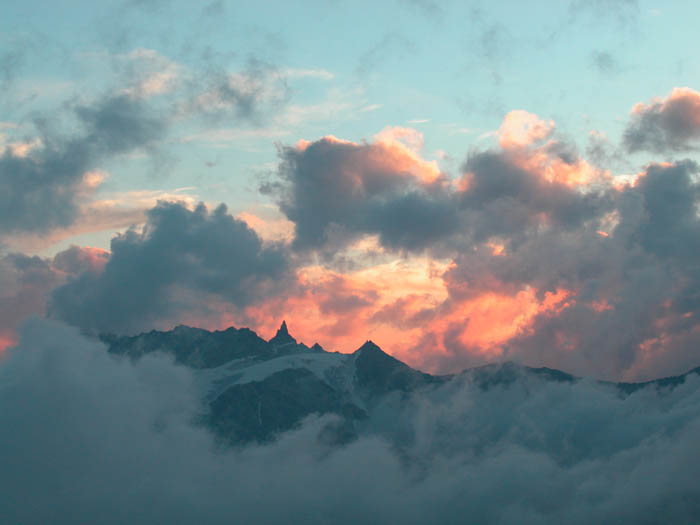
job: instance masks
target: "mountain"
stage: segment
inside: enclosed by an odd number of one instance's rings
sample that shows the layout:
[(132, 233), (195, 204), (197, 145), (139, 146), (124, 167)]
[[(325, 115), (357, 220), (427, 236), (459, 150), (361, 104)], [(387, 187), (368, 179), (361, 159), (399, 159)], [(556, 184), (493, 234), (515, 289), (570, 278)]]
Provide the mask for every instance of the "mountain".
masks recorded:
[(275, 336), (270, 341), (266, 341), (248, 328), (237, 329), (232, 327), (222, 331), (212, 331), (180, 325), (169, 331), (164, 332), (155, 330), (135, 336), (118, 336), (106, 334), (100, 336), (100, 340), (107, 345), (110, 353), (127, 356), (134, 359), (153, 352), (162, 352), (172, 355), (176, 363), (195, 369), (207, 369), (217, 367), (238, 359), (265, 360), (281, 355), (324, 351), (318, 344), (311, 348), (297, 342), (287, 331), (286, 321), (282, 325)]
[[(172, 356), (176, 363), (191, 368), (202, 404), (201, 423), (211, 429), (222, 443), (233, 446), (274, 440), (279, 434), (296, 427), (309, 415), (335, 414), (340, 422), (328, 427), (325, 437), (332, 443), (348, 442), (361, 433), (383, 428), (385, 433), (397, 433), (391, 426), (392, 414), (408, 408), (416, 396), (439, 399), (443, 389), (467, 387), (485, 392), (497, 388), (522, 388), (524, 395), (546, 384), (573, 384), (582, 379), (561, 371), (548, 368), (533, 368), (509, 362), (468, 369), (457, 375), (436, 376), (416, 370), (386, 353), (372, 341), (368, 341), (350, 355), (326, 351), (317, 344), (309, 347), (292, 337), (284, 320), (274, 337), (266, 341), (247, 328), (210, 331), (180, 325), (169, 331), (153, 331), (130, 337), (107, 335), (100, 336), (110, 353), (130, 359), (138, 359), (147, 354), (162, 353)], [(643, 388), (672, 389), (684, 383), (689, 374), (700, 374), (700, 367), (682, 375), (640, 383), (599, 383), (625, 397)]]

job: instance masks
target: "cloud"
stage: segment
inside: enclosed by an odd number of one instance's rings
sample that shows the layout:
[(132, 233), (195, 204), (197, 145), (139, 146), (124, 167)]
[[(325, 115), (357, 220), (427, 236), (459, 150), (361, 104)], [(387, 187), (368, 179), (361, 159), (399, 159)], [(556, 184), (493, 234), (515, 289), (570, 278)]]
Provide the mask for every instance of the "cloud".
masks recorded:
[(75, 325), (90, 333), (112, 332), (131, 333), (146, 330), (159, 323), (172, 324), (186, 312), (207, 310), (208, 296), (241, 308), (269, 294), (283, 290), (291, 264), (282, 245), (272, 243), (264, 245), (258, 235), (243, 222), (231, 216), (223, 204), (210, 212), (203, 203), (191, 210), (180, 203), (162, 202), (147, 212), (147, 221), (142, 231), (131, 229), (112, 238), (111, 255), (103, 271), (87, 271), (54, 291), (50, 305), (51, 315)]
[(552, 120), (542, 120), (536, 115), (523, 110), (513, 110), (506, 114), (498, 132), (499, 142), (502, 148), (506, 149), (511, 148), (527, 146), (547, 138), (553, 132), (555, 125)]
[(554, 124), (522, 110), (507, 114), (499, 131), (500, 150), (472, 153), (463, 165), (461, 177), (456, 182), (440, 171), (436, 161), (427, 161), (420, 156), (423, 140), (422, 134), (410, 128), (388, 127), (375, 136), (373, 142), (354, 143), (329, 136), (314, 142), (302, 141), (295, 147), (281, 147), (277, 179), (262, 186), (263, 191), (276, 197), (281, 210), (295, 225), (294, 247), (300, 250), (334, 251), (365, 235), (377, 235), (384, 248), (416, 252), (439, 247), (442, 253), (452, 251), (447, 240), (457, 237), (465, 244), (482, 241), (493, 235), (513, 236), (544, 224), (570, 229), (611, 209), (610, 199), (595, 184), (603, 187), (608, 183), (607, 176), (581, 159), (571, 146), (552, 138)]
[(650, 151), (656, 153), (667, 153), (692, 150), (696, 149), (700, 140), (700, 93), (689, 88), (674, 88), (666, 98), (660, 99), (653, 99), (648, 104), (639, 103), (632, 109), (631, 118), (624, 132), (624, 144), (628, 152)]
[(68, 275), (76, 275), (85, 271), (95, 271), (103, 267), (107, 259), (105, 251), (94, 248), (81, 248), (74, 246), (57, 254), (53, 259), (49, 259), (17, 253), (11, 253), (0, 258), (0, 352), (16, 340), (16, 329), (27, 318), (34, 315), (43, 315), (52, 290), (64, 283)]
[(521, 158), (507, 153), (484, 152), (472, 155), (463, 166), (465, 190), (462, 195), (462, 202), (469, 213), (470, 225), (476, 241), (483, 241), (495, 236), (516, 237), (544, 226), (569, 229), (577, 228), (586, 221), (594, 219), (611, 208), (610, 198), (603, 192), (592, 190), (584, 193), (566, 183), (569, 172), (566, 167), (578, 164), (559, 161), (551, 173), (554, 179), (549, 181), (544, 166), (527, 166), (532, 157)]
[(182, 75), (182, 68), (176, 63), (152, 49), (137, 48), (128, 53), (118, 56), (122, 65), (123, 70), (120, 74), (121, 77), (128, 79), (129, 86), (122, 91), (133, 98), (145, 98), (170, 92), (175, 88)]
[[(559, 227), (529, 229), (517, 237), (506, 236), (502, 251), (486, 249), (488, 245), (465, 251), (454, 258), (454, 266), (444, 275), (451, 300), (437, 312), (445, 320), (461, 310), (463, 298), (478, 298), (494, 292), (511, 297), (528, 290), (534, 290), (539, 303), (549, 293), (567, 293), (567, 299), (555, 308), (542, 309), (507, 340), (496, 341), (495, 347), (467, 345), (468, 325), (455, 323), (457, 337), (449, 339), (444, 327), (436, 332), (437, 342), (445, 348), (445, 355), (435, 352), (433, 357), (444, 370), (454, 370), (485, 354), (491, 359), (501, 351), (502, 359), (516, 359), (527, 364), (552, 366), (609, 379), (630, 378), (648, 378), (660, 373), (673, 374), (695, 366), (698, 359), (696, 350), (699, 340), (697, 291), (700, 273), (697, 261), (700, 222), (696, 212), (699, 196), (694, 174), (698, 168), (692, 161), (650, 165), (633, 185), (607, 190), (608, 213), (590, 215), (573, 213), (566, 202)], [(488, 222), (487, 226), (492, 234), (499, 223)], [(478, 200), (488, 202), (488, 193)], [(507, 186), (518, 188), (512, 180)]]
[(423, 523), (461, 521), (465, 515), (481, 523), (590, 523), (613, 519), (617, 524), (662, 521), (693, 522), (698, 520), (697, 442), (700, 437), (700, 384), (696, 375), (672, 391), (643, 390), (623, 398), (612, 388), (587, 382), (546, 382), (513, 369), (502, 369), (516, 381), (484, 390), (478, 387), (478, 372), (465, 375), (433, 391), (386, 398), (371, 412), (358, 440), (332, 449), (323, 441), (324, 428), (335, 419), (313, 417), (272, 444), (233, 450), (216, 449), (206, 430), (191, 423), (201, 409), (190, 372), (159, 357), (146, 357), (135, 363), (110, 357), (102, 345), (79, 336), (75, 330), (53, 322), (34, 320), (26, 325), (20, 343), (0, 364), (0, 446), (4, 452), (0, 480), (0, 513), (11, 522), (182, 522), (219, 523), (234, 521), (328, 523), (386, 522)]
[(187, 95), (184, 102), (179, 103), (178, 114), (185, 116), (203, 117), (215, 121), (226, 120), (232, 117), (258, 124), (270, 118), (270, 113), (278, 110), (289, 101), (290, 91), (286, 81), (286, 76), (271, 64), (251, 56), (244, 69), (232, 72), (215, 64), (189, 77), (185, 83), (185, 91)]
[(418, 131), (403, 128), (390, 128), (378, 135), (373, 143), (355, 143), (328, 136), (314, 142), (301, 142), (295, 147), (283, 147), (280, 151), (281, 160), (277, 181), (262, 188), (277, 197), (281, 210), (295, 225), (294, 246), (298, 249), (313, 249), (341, 245), (365, 233), (378, 234), (384, 245), (407, 250), (420, 250), (440, 237), (450, 233), (456, 228), (456, 202), (448, 193), (445, 179), (435, 162), (428, 162), (420, 158), (416, 151), (422, 143), (422, 138)]
[(11, 148), (5, 149), (0, 156), (0, 235), (20, 232), (43, 233), (55, 228), (69, 226), (78, 215), (81, 198), (87, 192), (94, 190), (94, 178), (85, 178), (86, 174), (97, 168), (101, 162), (114, 156), (152, 147), (163, 137), (167, 120), (150, 110), (139, 101), (124, 95), (108, 95), (89, 104), (81, 103), (72, 106), (72, 113), (80, 125), (80, 131), (72, 136), (65, 137), (51, 129), (50, 122), (39, 121), (39, 145), (19, 154)]
[[(387, 128), (371, 142), (356, 143), (331, 137), (282, 148), (278, 178), (266, 188), (277, 197), (281, 210), (294, 225), (293, 246), (298, 253), (319, 252), (323, 263), (343, 271), (346, 257), (377, 269), (398, 255), (422, 253), (443, 265), (438, 273), (426, 279), (426, 291), (412, 290), (394, 297), (383, 290), (368, 303), (360, 304), (351, 322), (335, 313), (327, 315), (324, 327), (342, 326), (335, 341), (323, 340), (324, 347), (349, 343), (342, 331), (370, 333), (399, 357), (416, 366), (447, 372), (494, 360), (513, 359), (527, 364), (555, 366), (581, 374), (609, 379), (646, 379), (660, 372), (673, 374), (698, 365), (695, 349), (700, 339), (697, 256), (699, 249), (697, 165), (691, 161), (651, 164), (626, 184), (581, 158), (574, 147), (557, 139), (554, 123), (525, 112), (509, 113), (499, 131), (500, 149), (472, 152), (467, 158), (457, 180), (435, 170), (419, 156), (423, 137), (413, 129)], [(359, 293), (372, 288), (374, 281), (354, 277), (345, 284)], [(314, 311), (300, 298), (296, 304), (307, 312)], [(249, 318), (260, 323), (260, 312)], [(285, 309), (278, 305), (275, 311), (282, 316)]]
[(32, 257), (21, 254), (11, 254), (0, 258), (0, 353), (15, 340), (15, 330), (22, 321), (31, 315), (39, 315), (43, 313), (45, 304), (51, 290), (62, 281), (62, 276), (46, 261), (38, 257)]

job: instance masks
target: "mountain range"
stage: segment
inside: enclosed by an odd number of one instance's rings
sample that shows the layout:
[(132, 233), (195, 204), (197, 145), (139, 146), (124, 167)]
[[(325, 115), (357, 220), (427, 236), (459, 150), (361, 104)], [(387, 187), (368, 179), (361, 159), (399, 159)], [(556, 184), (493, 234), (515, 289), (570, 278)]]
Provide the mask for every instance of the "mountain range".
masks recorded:
[[(100, 339), (112, 354), (135, 360), (149, 354), (165, 353), (178, 364), (190, 368), (201, 404), (200, 423), (209, 428), (224, 446), (233, 446), (274, 441), (280, 434), (298, 427), (307, 416), (334, 414), (336, 419), (324, 429), (323, 436), (329, 444), (345, 443), (364, 433), (377, 432), (399, 444), (403, 438), (390, 424), (392, 411), (403, 410), (418, 396), (438, 398), (444, 390), (468, 387), (482, 392), (517, 385), (527, 395), (546, 384), (589, 381), (564, 372), (546, 367), (534, 368), (509, 362), (472, 368), (453, 375), (433, 375), (414, 369), (393, 357), (369, 340), (351, 354), (325, 351), (318, 343), (310, 347), (292, 338), (284, 320), (274, 337), (267, 341), (248, 328), (212, 331), (180, 325), (169, 331), (152, 331), (134, 336), (101, 335)], [(690, 374), (700, 374), (699, 366), (685, 374), (639, 383), (593, 382), (624, 397), (646, 388), (662, 391), (683, 384)]]

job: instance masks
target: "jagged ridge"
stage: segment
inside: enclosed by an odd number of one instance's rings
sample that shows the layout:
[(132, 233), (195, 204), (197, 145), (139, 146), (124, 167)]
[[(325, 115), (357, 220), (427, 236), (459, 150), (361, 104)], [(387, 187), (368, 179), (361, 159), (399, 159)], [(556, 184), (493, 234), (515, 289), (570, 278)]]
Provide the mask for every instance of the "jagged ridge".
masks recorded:
[[(424, 389), (435, 389), (454, 379), (468, 381), (481, 390), (497, 387), (507, 388), (519, 381), (574, 383), (581, 378), (547, 367), (533, 368), (509, 362), (468, 369), (457, 375), (437, 376), (416, 370), (388, 354), (372, 341), (367, 341), (352, 354), (328, 353), (318, 344), (308, 347), (290, 335), (287, 325), (284, 320), (275, 335), (267, 342), (248, 328), (211, 331), (181, 325), (168, 332), (154, 331), (130, 337), (107, 335), (100, 336), (111, 353), (137, 359), (149, 353), (160, 352), (172, 355), (176, 363), (191, 367), (202, 388), (204, 411), (203, 421), (225, 442), (234, 445), (254, 441), (268, 441), (299, 424), (307, 415), (333, 413), (342, 418), (343, 423), (329, 431), (332, 440), (343, 442), (355, 436), (368, 415), (385, 397), (394, 393), (406, 396)], [(700, 374), (699, 367), (681, 375), (638, 383), (600, 383), (617, 389), (623, 397), (643, 388), (672, 389), (684, 383), (689, 374)]]

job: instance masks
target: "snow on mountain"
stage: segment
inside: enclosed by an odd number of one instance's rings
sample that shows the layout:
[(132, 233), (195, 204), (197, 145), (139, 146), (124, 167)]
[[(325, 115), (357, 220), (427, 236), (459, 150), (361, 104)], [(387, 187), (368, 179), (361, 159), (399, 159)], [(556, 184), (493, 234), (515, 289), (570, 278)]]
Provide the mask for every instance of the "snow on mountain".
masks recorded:
[[(225, 443), (233, 445), (274, 440), (280, 434), (297, 427), (310, 414), (336, 414), (342, 423), (328, 429), (327, 439), (339, 443), (354, 439), (360, 432), (380, 432), (399, 444), (411, 432), (392, 423), (398, 413), (426, 403), (439, 407), (445, 397), (453, 404), (456, 397), (463, 398), (466, 392), (488, 392), (493, 389), (521, 389), (524, 397), (548, 384), (574, 384), (582, 380), (567, 373), (547, 368), (532, 368), (510, 362), (473, 368), (453, 376), (436, 376), (416, 370), (386, 353), (370, 340), (351, 354), (324, 351), (318, 344), (308, 347), (292, 337), (284, 320), (274, 337), (266, 341), (250, 330), (230, 328), (214, 332), (183, 326), (164, 332), (154, 331), (131, 337), (101, 336), (110, 353), (134, 359), (150, 353), (164, 353), (172, 356), (175, 362), (191, 369), (202, 404), (202, 421)], [(643, 383), (596, 383), (624, 397), (645, 388), (672, 389), (684, 383), (688, 374), (700, 374), (699, 368), (681, 376)]]

